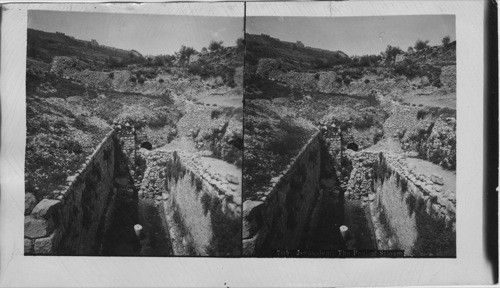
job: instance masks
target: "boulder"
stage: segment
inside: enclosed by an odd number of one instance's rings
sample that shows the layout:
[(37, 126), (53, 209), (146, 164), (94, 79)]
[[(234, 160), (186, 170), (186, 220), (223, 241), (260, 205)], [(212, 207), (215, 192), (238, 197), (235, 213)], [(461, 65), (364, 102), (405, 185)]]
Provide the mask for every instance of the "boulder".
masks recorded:
[(431, 181), (439, 185), (443, 185), (444, 184), (443, 179), (443, 177), (437, 174), (432, 174), (431, 177)]
[[(415, 151), (411, 151), (407, 152), (407, 157), (414, 158), (418, 157), (419, 155), (419, 153)], [(411, 165), (415, 166), (414, 164)]]
[(227, 174), (226, 176), (226, 180), (230, 183), (235, 184), (239, 184), (239, 178), (232, 174)]
[(60, 205), (61, 205), (61, 201), (58, 200), (44, 199), (38, 203), (33, 210), (31, 214), (33, 217), (37, 218), (41, 218), (48, 219), (54, 212), (58, 210)]
[(24, 215), (29, 215), (35, 207), (37, 203), (36, 197), (31, 193), (25, 193), (25, 208)]
[(47, 220), (43, 219), (38, 219), (30, 216), (26, 216), (25, 219), (24, 229), (25, 237), (31, 238), (31, 239), (44, 237), (49, 236), (53, 229), (53, 223), (52, 219)]

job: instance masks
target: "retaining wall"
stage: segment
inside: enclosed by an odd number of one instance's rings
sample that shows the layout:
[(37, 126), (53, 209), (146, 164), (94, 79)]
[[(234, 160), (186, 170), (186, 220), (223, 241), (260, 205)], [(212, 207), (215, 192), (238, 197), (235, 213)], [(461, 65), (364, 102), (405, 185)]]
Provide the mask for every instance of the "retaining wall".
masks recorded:
[(37, 204), (30, 215), (25, 216), (25, 233), (24, 237), (25, 254), (80, 255), (95, 255), (100, 252), (102, 237), (109, 226), (112, 216), (116, 194), (116, 190), (113, 186), (115, 165), (115, 150), (117, 145), (116, 134), (114, 130), (108, 134), (87, 159), (85, 163), (76, 175), (68, 177), (68, 186), (57, 194), (57, 199), (44, 199)]
[(265, 193), (261, 201), (246, 200), (243, 205), (243, 255), (252, 256), (274, 254), (276, 249), (297, 249), (302, 242), (310, 225), (309, 220), (314, 209), (315, 200), (320, 196), (320, 169), (321, 161), (320, 132), (317, 132), (303, 148), (297, 156), (292, 159), (291, 163), (281, 175), (271, 179), (271, 186)]
[(347, 189), (348, 199), (355, 200), (361, 200), (369, 203), (377, 240), (379, 249), (400, 249), (405, 250), (405, 256), (455, 256), (455, 246), (456, 204), (455, 191), (444, 189), (439, 175), (433, 175), (429, 176), (417, 173), (415, 167), (407, 162), (404, 156), (371, 152), (356, 152), (350, 151), (348, 155), (353, 164), (353, 168)]
[(174, 254), (179, 255), (224, 256), (236, 256), (241, 255), (241, 176), (235, 175), (220, 175), (211, 173), (197, 161), (197, 157), (188, 153), (179, 153), (172, 151), (146, 151), (141, 148), (141, 153), (146, 157), (148, 167), (145, 172), (139, 193), (140, 197), (153, 198), (163, 208), (169, 228)]

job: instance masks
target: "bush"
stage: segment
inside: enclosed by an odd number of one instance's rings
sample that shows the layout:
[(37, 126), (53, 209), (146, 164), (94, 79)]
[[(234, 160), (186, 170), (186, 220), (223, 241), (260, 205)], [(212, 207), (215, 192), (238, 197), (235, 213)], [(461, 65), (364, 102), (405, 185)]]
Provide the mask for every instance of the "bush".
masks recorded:
[(446, 36), (442, 39), (442, 43), (444, 47), (448, 46), (450, 42), (450, 36)]
[(223, 81), (227, 86), (234, 87), (235, 84), (234, 79), (235, 69), (224, 65), (216, 66), (208, 62), (204, 59), (201, 59), (193, 63), (189, 63), (188, 68), (188, 72), (195, 75), (199, 75), (203, 79), (210, 77), (215, 77), (220, 76), (223, 80)]
[(421, 120), (425, 118), (425, 117), (428, 113), (429, 111), (426, 109), (419, 109), (417, 112), (417, 120)]
[(132, 75), (132, 77), (131, 75), (129, 80), (132, 82), (136, 82), (137, 80), (137, 78), (136, 77)]
[(114, 72), (112, 72), (108, 74), (109, 78), (113, 79), (114, 77)]
[(344, 84), (349, 85), (351, 83), (351, 79), (347, 77), (343, 80)]
[(216, 41), (212, 40), (209, 45), (208, 48), (211, 52), (216, 51), (222, 48), (223, 41)]
[(79, 154), (83, 152), (83, 148), (81, 144), (78, 142), (74, 140), (66, 140), (61, 143), (61, 148), (69, 152), (76, 153), (74, 154)]
[(222, 111), (217, 109), (216, 110), (212, 110), (211, 115), (211, 119), (218, 119), (219, 117), (222, 113)]
[(415, 50), (419, 51), (429, 47), (428, 42), (429, 44), (429, 40), (425, 40), (425, 41), (418, 39), (415, 44), (414, 46)]
[(369, 79), (365, 79), (364, 83), (365, 81), (365, 84), (367, 84), (371, 81)]
[(236, 41), (237, 52), (238, 51), (243, 51), (245, 48), (244, 38), (238, 38)]

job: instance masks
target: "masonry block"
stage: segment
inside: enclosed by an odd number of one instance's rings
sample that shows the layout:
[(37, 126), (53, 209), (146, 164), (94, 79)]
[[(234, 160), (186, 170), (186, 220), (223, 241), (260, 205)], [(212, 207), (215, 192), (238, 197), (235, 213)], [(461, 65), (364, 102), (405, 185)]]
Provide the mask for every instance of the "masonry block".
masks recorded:
[(55, 232), (50, 235), (50, 236), (42, 238), (36, 239), (34, 241), (34, 250), (35, 254), (46, 255), (56, 254), (55, 253), (55, 238), (56, 232)]
[(52, 219), (38, 219), (31, 216), (26, 216), (25, 219), (25, 237), (31, 238), (31, 239), (43, 237), (50, 235), (50, 234), (53, 230), (54, 226)]

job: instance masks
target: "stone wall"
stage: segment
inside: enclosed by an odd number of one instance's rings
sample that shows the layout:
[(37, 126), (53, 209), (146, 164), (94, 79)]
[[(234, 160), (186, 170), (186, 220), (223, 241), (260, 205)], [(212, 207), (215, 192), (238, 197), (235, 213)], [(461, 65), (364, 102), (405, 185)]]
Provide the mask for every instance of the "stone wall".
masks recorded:
[(405, 250), (405, 256), (455, 256), (455, 242), (456, 204), (455, 191), (443, 188), (443, 181), (441, 176), (433, 174), (430, 177), (421, 173), (417, 173), (414, 165), (409, 163), (405, 156), (370, 152), (355, 152), (351, 151), (348, 156), (352, 162), (353, 168), (347, 189), (349, 199), (360, 200), (369, 203), (379, 249), (400, 249)]
[(351, 150), (347, 150), (345, 153), (348, 160), (352, 168), (347, 185), (345, 198), (351, 200), (361, 200), (364, 202), (373, 201), (374, 197), (373, 176), (373, 166), (377, 158), (377, 154), (361, 151), (357, 153)]
[(241, 176), (231, 174), (223, 175), (213, 173), (199, 161), (198, 156), (188, 153), (178, 153), (174, 151), (147, 151), (141, 148), (141, 155), (147, 159), (147, 165), (138, 196), (145, 198), (153, 198), (165, 214), (173, 249), (175, 255), (228, 256), (236, 256), (241, 254)]
[(442, 70), (440, 76), (440, 80), (442, 84), (451, 88), (452, 88), (454, 92), (456, 89), (456, 65), (448, 65), (450, 66), (446, 66), (442, 67)]
[(423, 126), (406, 133), (402, 140), (402, 147), (406, 150), (412, 150), (418, 152), (419, 156), (441, 166), (446, 169), (456, 170), (456, 119), (452, 117), (443, 118), (442, 116), (434, 121)]
[(114, 200), (116, 196), (116, 191), (114, 187), (115, 151), (117, 145), (116, 132), (112, 130), (103, 140), (88, 158), (83, 166), (75, 175), (68, 177), (68, 184), (65, 189), (56, 194), (56, 199), (44, 199), (38, 203), (29, 215), (25, 216), (25, 254), (78, 255), (95, 255), (99, 253), (102, 237), (109, 226), (112, 217)]
[(310, 225), (309, 221), (312, 215), (316, 201), (320, 196), (320, 171), (321, 159), (320, 132), (317, 132), (303, 148), (297, 156), (292, 159), (291, 163), (281, 175), (271, 179), (271, 185), (264, 194), (260, 201), (246, 200), (243, 205), (243, 254), (247, 256), (272, 255), (276, 249), (297, 249), (305, 237)]

